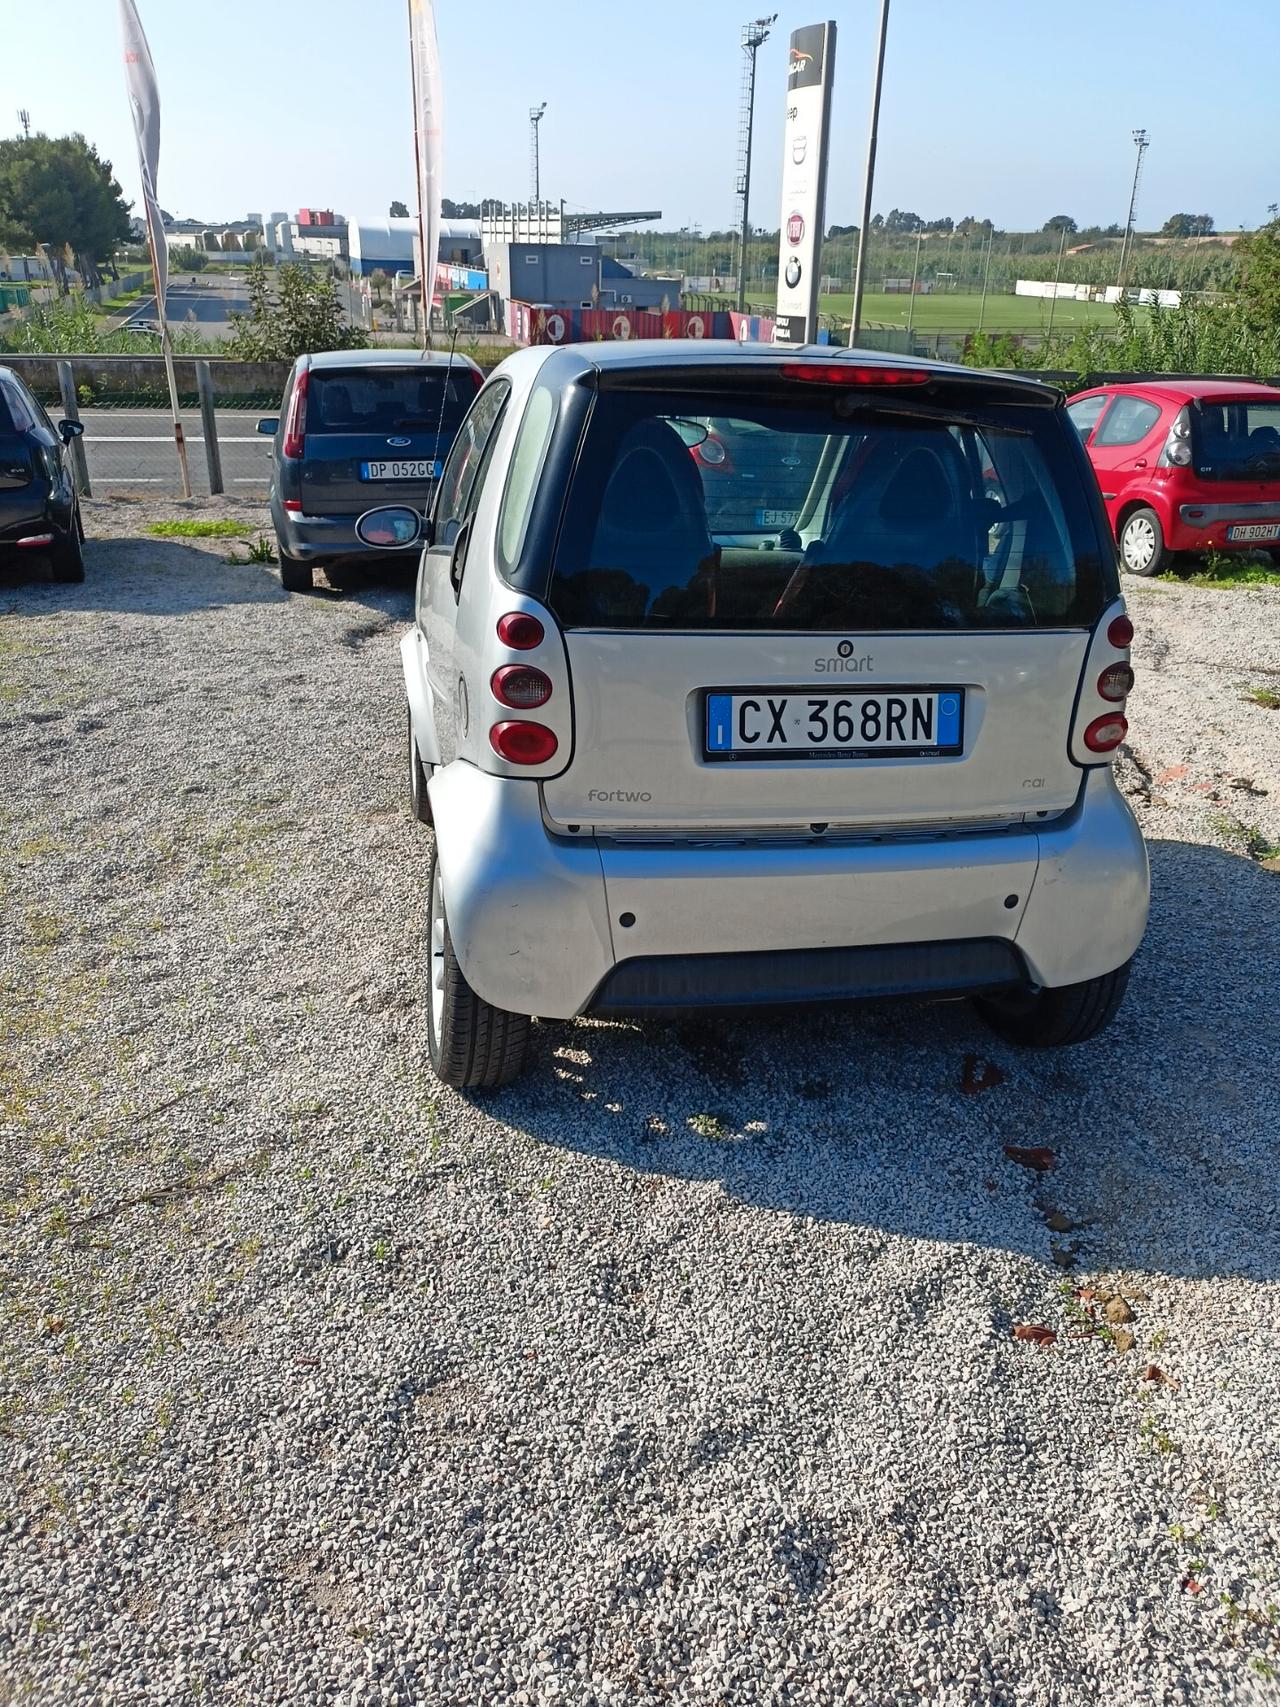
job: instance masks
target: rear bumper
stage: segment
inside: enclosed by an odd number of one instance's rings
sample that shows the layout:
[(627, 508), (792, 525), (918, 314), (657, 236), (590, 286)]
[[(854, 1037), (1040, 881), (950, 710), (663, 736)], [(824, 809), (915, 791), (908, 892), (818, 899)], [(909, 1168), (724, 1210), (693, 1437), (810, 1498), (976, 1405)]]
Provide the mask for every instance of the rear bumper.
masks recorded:
[(895, 994), (952, 994), (1009, 984), (1011, 976), (1047, 987), (1069, 984), (1113, 970), (1133, 956), (1145, 930), (1150, 882), (1142, 837), (1108, 767), (1088, 771), (1072, 813), (1043, 828), (912, 841), (630, 845), (547, 834), (535, 783), (491, 776), (458, 762), (436, 772), (429, 784), (442, 877), (456, 955), (468, 980), (484, 1000), (513, 1011), (563, 1019), (587, 1012)]
[(1228, 540), (1228, 531), (1232, 526), (1269, 525), (1280, 527), (1280, 501), (1208, 503), (1183, 503), (1177, 507), (1167, 543), (1171, 549), (1189, 551), (1213, 549), (1232, 550), (1256, 549), (1258, 545), (1280, 546), (1280, 539), (1273, 541)]
[[(272, 500), (272, 514), (280, 544), (288, 556), (304, 563), (315, 563), (338, 558), (394, 561), (419, 555), (417, 546), (405, 554), (369, 548), (358, 540), (355, 531), (356, 515), (333, 516), (301, 514), (284, 510), (278, 500)], [(376, 502), (371, 502), (370, 508), (378, 507)]]

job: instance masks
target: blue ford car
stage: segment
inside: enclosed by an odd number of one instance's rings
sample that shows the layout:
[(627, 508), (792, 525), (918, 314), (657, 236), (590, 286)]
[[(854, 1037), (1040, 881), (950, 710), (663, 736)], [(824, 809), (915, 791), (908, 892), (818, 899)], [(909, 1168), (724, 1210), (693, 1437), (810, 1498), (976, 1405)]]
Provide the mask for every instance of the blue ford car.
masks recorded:
[(363, 512), (387, 503), (407, 504), (422, 513), (429, 509), (441, 468), (465, 415), (484, 379), (480, 369), (466, 357), (433, 352), (418, 354), (400, 350), (332, 351), (299, 357), (290, 376), (279, 417), (260, 420), (257, 431), (274, 439), (270, 501), (284, 588), (298, 593), (312, 588), (314, 571), (339, 561), (376, 556), (356, 539), (355, 522)]

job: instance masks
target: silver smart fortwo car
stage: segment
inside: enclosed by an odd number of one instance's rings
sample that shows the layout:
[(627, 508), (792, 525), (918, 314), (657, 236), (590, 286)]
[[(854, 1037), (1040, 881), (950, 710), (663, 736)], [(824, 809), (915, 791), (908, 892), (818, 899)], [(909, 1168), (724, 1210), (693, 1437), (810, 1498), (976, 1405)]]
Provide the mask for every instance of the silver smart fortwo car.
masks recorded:
[(1083, 1043), (1115, 1016), (1146, 924), (1149, 880), (1144, 845), (1110, 768), (1125, 733), (1131, 632), (1096, 483), (1057, 393), (1034, 382), (862, 352), (637, 342), (520, 351), (479, 391), (448, 458), (428, 523), (407, 508), (371, 511), (359, 524), (366, 544), (402, 550), (425, 530), (414, 625), (403, 640), (413, 807), (435, 830), (430, 879), (430, 1059), (452, 1086), (498, 1086), (521, 1071), (532, 1016), (616, 1015), (897, 995), (969, 997), (1003, 1037), (1033, 1046)]

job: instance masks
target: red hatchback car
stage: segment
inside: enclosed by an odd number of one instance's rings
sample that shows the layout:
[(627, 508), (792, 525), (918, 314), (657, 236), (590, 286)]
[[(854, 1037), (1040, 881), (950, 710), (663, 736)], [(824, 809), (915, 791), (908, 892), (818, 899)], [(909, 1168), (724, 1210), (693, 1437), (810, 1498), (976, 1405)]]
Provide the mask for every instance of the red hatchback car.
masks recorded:
[(1145, 577), (1161, 572), (1178, 552), (1269, 550), (1280, 561), (1280, 389), (1253, 383), (1187, 379), (1101, 386), (1072, 398), (1067, 411), (1082, 439), (1100, 484), (1125, 571)]

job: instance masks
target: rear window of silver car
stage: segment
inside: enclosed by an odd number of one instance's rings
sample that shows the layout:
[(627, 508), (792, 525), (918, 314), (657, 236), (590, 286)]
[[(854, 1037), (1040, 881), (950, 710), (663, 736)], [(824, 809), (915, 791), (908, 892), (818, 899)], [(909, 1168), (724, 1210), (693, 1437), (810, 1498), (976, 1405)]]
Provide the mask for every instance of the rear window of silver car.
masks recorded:
[(999, 404), (949, 420), (946, 410), (843, 405), (838, 397), (815, 402), (629, 391), (597, 397), (562, 524), (549, 597), (557, 616), (566, 627), (792, 629), (819, 631), (1086, 626), (1094, 623), (1116, 591), (1115, 570), (1089, 503), (1068, 422), (1060, 410)]

